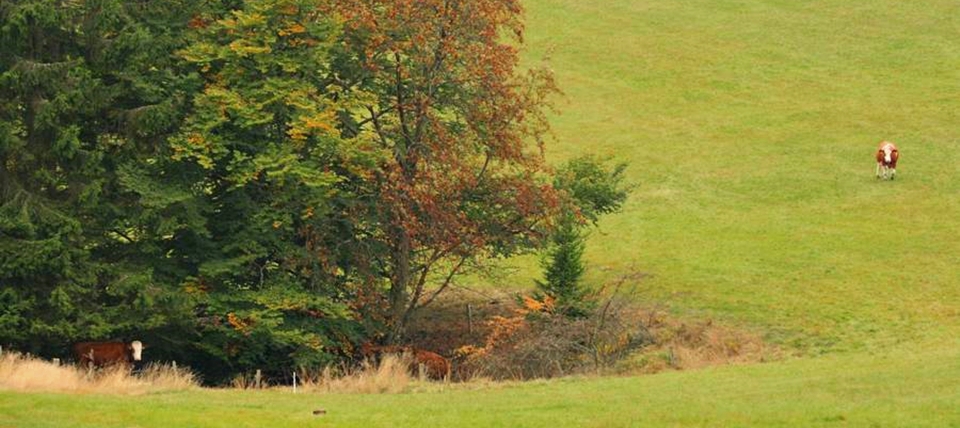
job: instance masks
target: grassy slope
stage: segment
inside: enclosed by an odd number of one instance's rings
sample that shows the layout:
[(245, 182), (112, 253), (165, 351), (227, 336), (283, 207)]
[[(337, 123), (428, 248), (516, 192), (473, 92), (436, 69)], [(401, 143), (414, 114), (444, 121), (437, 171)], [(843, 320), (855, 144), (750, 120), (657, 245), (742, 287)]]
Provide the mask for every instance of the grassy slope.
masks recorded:
[[(36, 428), (113, 427), (293, 427), (328, 426), (361, 428), (415, 426), (446, 427), (687, 426), (863, 426), (960, 427), (960, 391), (955, 384), (960, 375), (960, 346), (942, 347), (921, 354), (899, 351), (877, 355), (843, 355), (748, 366), (732, 366), (698, 371), (666, 373), (636, 378), (576, 379), (530, 383), (503, 388), (388, 395), (325, 395), (278, 392), (209, 391), (160, 394), (143, 397), (78, 396), (47, 394), (13, 394), (0, 392), (0, 427)], [(314, 409), (326, 409), (326, 416), (312, 416)]]
[[(537, 383), (501, 389), (381, 396), (333, 395), (329, 396), (211, 391), (117, 398), (113, 397), (0, 393), (0, 426), (425, 426), (800, 425), (959, 426), (960, 345), (953, 338), (960, 332), (960, 148), (956, 131), (960, 114), (960, 5), (953, 0), (896, 1), (692, 0), (607, 0), (601, 5), (578, 0), (529, 0), (530, 63), (548, 56), (567, 94), (554, 125), (560, 143), (553, 152), (556, 160), (587, 150), (624, 157), (632, 163), (631, 177), (642, 185), (623, 214), (605, 220), (588, 251), (594, 280), (603, 280), (635, 267), (656, 275), (645, 283), (646, 298), (665, 301), (679, 313), (722, 317), (769, 333), (770, 337), (806, 353), (845, 350), (820, 358), (633, 378)], [(898, 181), (879, 184), (872, 179), (874, 145), (881, 137), (899, 142), (904, 153)], [(319, 419), (308, 413), (319, 406), (331, 411)]]
[[(733, 319), (769, 332), (772, 338), (809, 352), (876, 347), (923, 336), (940, 338), (956, 334), (960, 325), (960, 143), (960, 4), (951, 0), (854, 2), (839, 0), (800, 2), (789, 0), (614, 0), (599, 2), (572, 0), (537, 0), (529, 2), (531, 63), (547, 57), (567, 94), (554, 125), (560, 144), (557, 159), (588, 150), (629, 160), (631, 178), (642, 186), (622, 214), (606, 220), (588, 248), (594, 279), (602, 280), (634, 267), (656, 276), (645, 284), (650, 299), (667, 301), (678, 311)], [(881, 138), (899, 142), (903, 154), (898, 182), (877, 183), (873, 178), (872, 152)]]

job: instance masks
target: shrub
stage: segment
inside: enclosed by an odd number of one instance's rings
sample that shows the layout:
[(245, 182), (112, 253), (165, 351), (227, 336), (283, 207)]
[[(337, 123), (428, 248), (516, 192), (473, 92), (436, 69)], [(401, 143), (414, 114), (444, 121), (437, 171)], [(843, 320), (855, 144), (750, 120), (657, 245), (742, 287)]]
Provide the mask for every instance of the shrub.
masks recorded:
[(590, 373), (652, 373), (667, 370), (692, 369), (723, 364), (764, 361), (779, 356), (779, 349), (766, 345), (758, 335), (717, 323), (712, 320), (681, 320), (670, 318), (665, 310), (658, 308), (640, 307), (632, 296), (635, 288), (627, 286), (642, 274), (633, 274), (622, 278), (589, 297), (598, 302), (584, 317), (568, 317), (558, 310), (555, 301), (548, 296), (540, 299), (528, 296), (522, 297), (513, 313), (493, 316), (488, 320), (486, 337), (480, 345), (466, 345), (456, 351), (461, 364), (457, 372), (460, 379), (484, 377), (500, 380), (507, 379), (521, 380)]
[(571, 317), (557, 308), (555, 300), (549, 296), (539, 299), (525, 295), (512, 316), (494, 316), (487, 325), (490, 330), (482, 346), (465, 346), (458, 350), (468, 375), (504, 379), (547, 378), (572, 374), (602, 372), (633, 351), (651, 342), (650, 335), (635, 313), (630, 310), (629, 300), (624, 296), (623, 285), (633, 276), (623, 278), (608, 289), (601, 290), (592, 297), (598, 304), (579, 317)]

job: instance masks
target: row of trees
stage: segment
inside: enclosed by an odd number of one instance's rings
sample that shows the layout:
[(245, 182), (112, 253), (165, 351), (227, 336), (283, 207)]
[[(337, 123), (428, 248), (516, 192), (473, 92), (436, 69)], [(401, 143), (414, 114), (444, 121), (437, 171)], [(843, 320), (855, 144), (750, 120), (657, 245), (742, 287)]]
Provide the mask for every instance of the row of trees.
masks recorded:
[[(0, 2), (0, 249), (0, 343), (43, 355), (63, 355), (72, 340), (136, 337), (152, 344), (151, 354), (191, 363), (213, 381), (252, 367), (275, 369), (330, 362), (349, 354), (356, 343), (367, 340), (401, 341), (410, 315), (446, 289), (455, 279), (488, 261), (539, 248), (556, 223), (583, 222), (575, 192), (561, 190), (543, 159), (547, 98), (557, 90), (548, 71), (517, 68), (523, 30), (519, 0), (244, 0), (147, 2), (123, 0), (17, 0)], [(623, 198), (607, 200), (607, 207), (618, 206)]]

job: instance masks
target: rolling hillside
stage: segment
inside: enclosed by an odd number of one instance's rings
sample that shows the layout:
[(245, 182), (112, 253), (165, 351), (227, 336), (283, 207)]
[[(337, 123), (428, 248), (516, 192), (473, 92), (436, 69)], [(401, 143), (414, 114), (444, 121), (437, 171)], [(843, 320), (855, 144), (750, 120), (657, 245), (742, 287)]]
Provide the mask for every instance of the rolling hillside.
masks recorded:
[[(897, 2), (687, 1), (613, 1), (594, 3), (569, 0), (538, 0), (528, 3), (530, 63), (553, 67), (566, 93), (553, 124), (559, 144), (553, 151), (556, 160), (588, 150), (630, 161), (629, 177), (640, 186), (624, 213), (605, 220), (587, 248), (595, 281), (635, 268), (654, 275), (644, 286), (649, 300), (668, 302), (678, 312), (731, 319), (765, 331), (772, 340), (810, 352), (852, 349), (955, 335), (960, 327), (960, 43), (960, 6), (950, 1)], [(896, 182), (876, 182), (872, 154), (881, 138), (898, 142), (903, 156)]]

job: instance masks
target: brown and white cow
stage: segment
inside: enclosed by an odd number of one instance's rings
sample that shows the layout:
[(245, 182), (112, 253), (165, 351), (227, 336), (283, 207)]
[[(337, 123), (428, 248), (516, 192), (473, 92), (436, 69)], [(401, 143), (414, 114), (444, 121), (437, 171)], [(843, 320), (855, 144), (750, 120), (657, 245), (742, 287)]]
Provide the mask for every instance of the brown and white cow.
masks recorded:
[(876, 172), (876, 178), (891, 179), (895, 179), (897, 162), (899, 158), (899, 152), (897, 147), (894, 143), (886, 141), (882, 141), (879, 145), (875, 158), (877, 163)]
[(86, 367), (101, 367), (119, 365), (131, 366), (135, 361), (141, 361), (142, 356), (143, 344), (137, 340), (129, 343), (119, 342), (82, 342), (76, 343), (73, 347), (73, 352), (79, 364)]
[(438, 380), (448, 379), (451, 372), (451, 365), (448, 359), (438, 354), (433, 352), (415, 348), (411, 346), (400, 346), (394, 345), (382, 346), (366, 343), (361, 348), (362, 356), (366, 358), (378, 358), (385, 354), (401, 354), (408, 355), (413, 358), (408, 369), (414, 374), (418, 374), (421, 365), (427, 378)]

